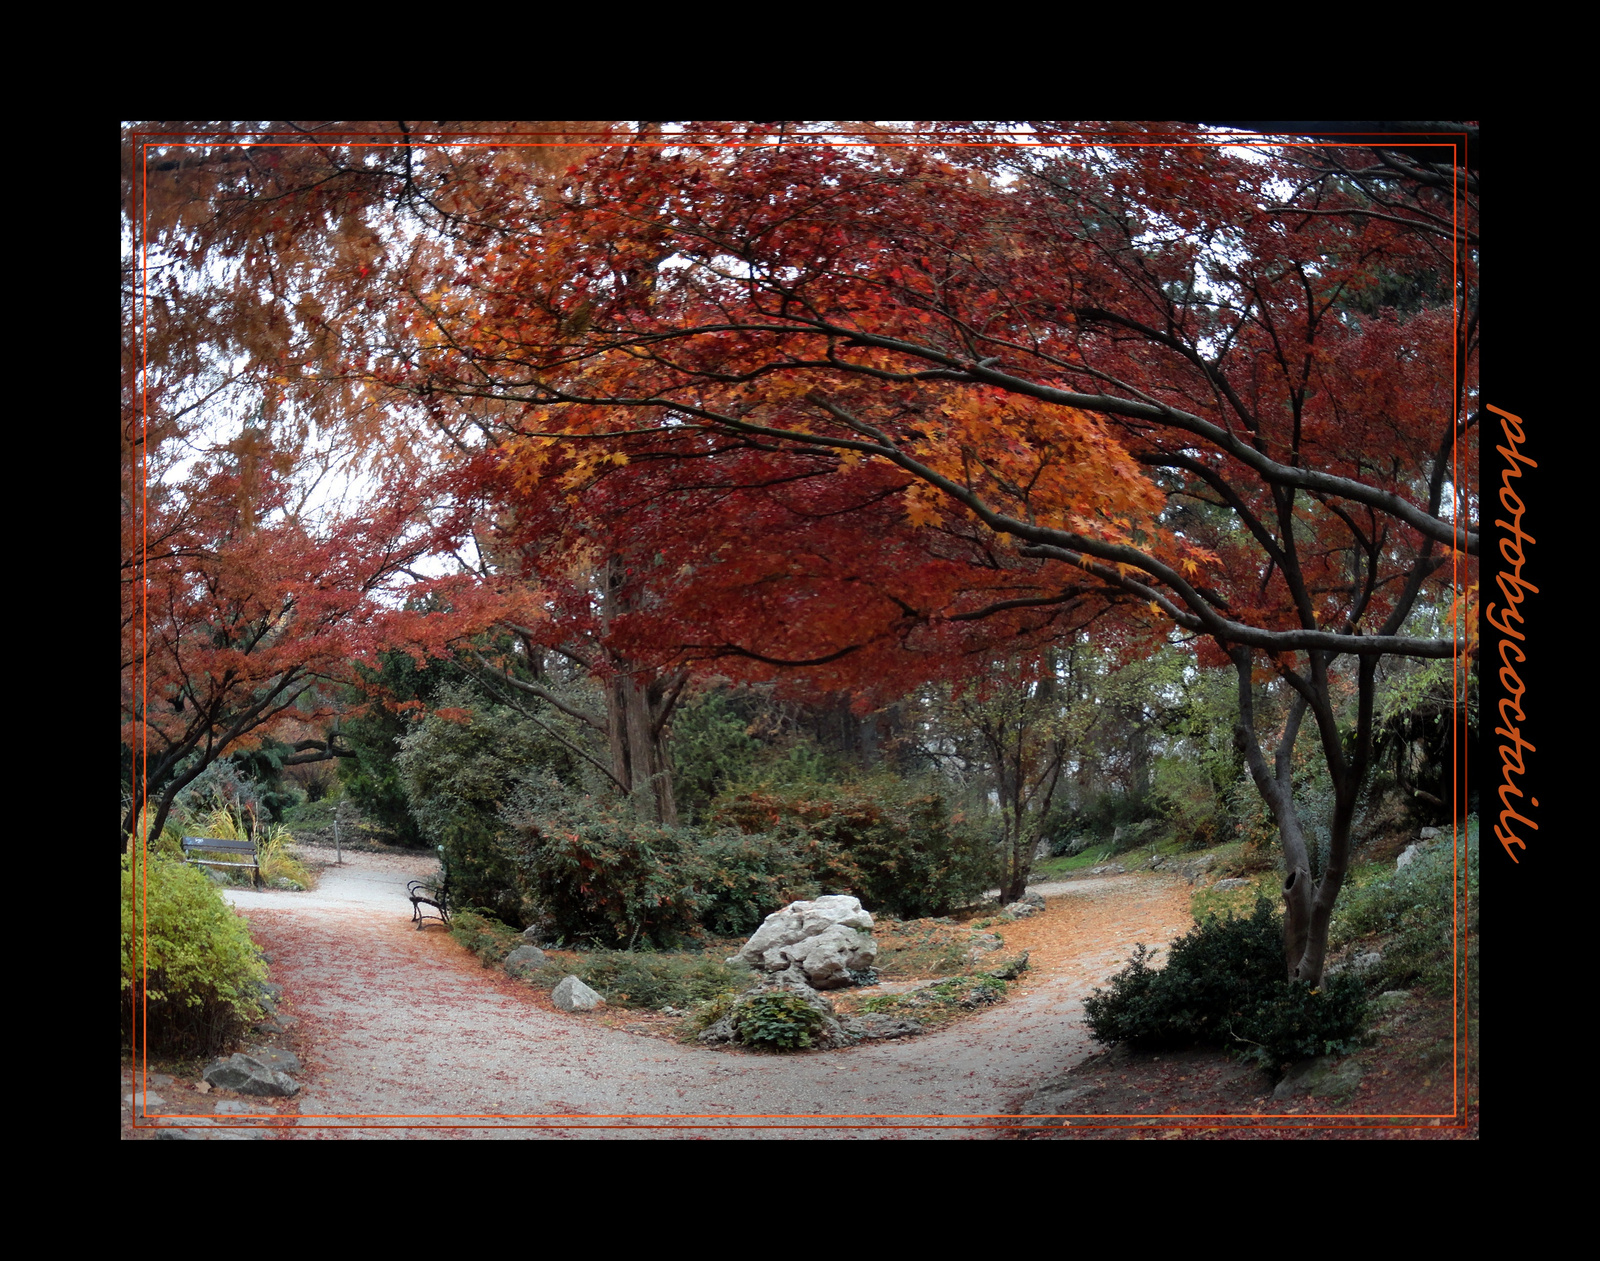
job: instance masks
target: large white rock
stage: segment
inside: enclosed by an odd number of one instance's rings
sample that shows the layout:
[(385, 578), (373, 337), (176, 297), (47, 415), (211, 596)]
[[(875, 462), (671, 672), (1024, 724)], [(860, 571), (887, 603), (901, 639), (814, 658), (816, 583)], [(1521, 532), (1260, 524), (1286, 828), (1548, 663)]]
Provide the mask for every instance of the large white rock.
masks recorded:
[(850, 972), (867, 970), (876, 958), (877, 946), (869, 934), (874, 922), (871, 915), (863, 909), (857, 897), (832, 894), (812, 901), (798, 901), (770, 915), (729, 963), (742, 962), (768, 973), (783, 972), (798, 965), (810, 985), (818, 989), (837, 988), (851, 983)]

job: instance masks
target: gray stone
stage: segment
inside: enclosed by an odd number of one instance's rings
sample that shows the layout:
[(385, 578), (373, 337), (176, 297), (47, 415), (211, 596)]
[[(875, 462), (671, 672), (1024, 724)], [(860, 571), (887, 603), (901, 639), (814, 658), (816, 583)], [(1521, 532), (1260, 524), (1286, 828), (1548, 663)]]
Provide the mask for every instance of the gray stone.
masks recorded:
[(221, 1116), (263, 1115), (262, 1106), (234, 1100), (223, 1100), (216, 1103), (214, 1107), (214, 1114)]
[(848, 1018), (840, 1023), (845, 1032), (861, 1040), (886, 1040), (915, 1035), (925, 1032), (925, 1026), (914, 1019), (893, 1016), (883, 1013), (874, 1013)]
[(1420, 842), (1409, 844), (1396, 860), (1396, 869), (1402, 869), (1409, 865), (1422, 851), (1422, 846)]
[(1030, 952), (1025, 950), (1020, 956), (986, 973), (986, 975), (1002, 980), (1009, 981), (1015, 979), (1028, 968)]
[(1359, 1064), (1350, 1058), (1339, 1062), (1330, 1056), (1322, 1056), (1314, 1059), (1304, 1060), (1292, 1066), (1284, 1078), (1273, 1090), (1273, 1099), (1281, 1101), (1300, 1097), (1327, 1098), (1346, 1098), (1353, 1092), (1361, 1080), (1362, 1070)]
[(552, 993), (552, 1000), (559, 1009), (570, 1012), (594, 1010), (606, 1002), (601, 995), (586, 985), (576, 975), (569, 975), (556, 985)]
[(1093, 875), (1124, 874), (1127, 870), (1124, 865), (1117, 863), (1112, 863), (1094, 867), (1090, 869), (1088, 874)]
[(1151, 855), (1147, 862), (1147, 867), (1152, 870), (1160, 869), (1166, 863), (1167, 855), (1158, 854)]
[(733, 1042), (735, 1037), (731, 1022), (731, 1016), (725, 1015), (702, 1031), (697, 1037), (697, 1041), (706, 1045), (721, 1045)]
[(1041, 908), (1030, 903), (1022, 901), (1018, 901), (1007, 905), (1003, 910), (1017, 918), (1025, 918), (1040, 913)]
[(1244, 888), (1250, 885), (1250, 879), (1234, 877), (1235, 878), (1227, 878), (1217, 881), (1213, 887), (1218, 890), (1232, 890)]
[(270, 1068), (289, 1073), (296, 1073), (302, 1071), (302, 1064), (293, 1052), (270, 1046), (251, 1047), (247, 1052), (249, 1056)]
[(1216, 862), (1215, 856), (1211, 854), (1203, 854), (1179, 864), (1177, 869), (1179, 874), (1190, 884), (1196, 883), (1200, 877), (1209, 871)]
[(258, 1140), (267, 1137), (268, 1131), (264, 1128), (228, 1126), (216, 1119), (191, 1118), (179, 1123), (163, 1123), (154, 1134), (155, 1139), (178, 1140)]
[(715, 1022), (699, 1035), (697, 1041), (707, 1045), (718, 1045), (736, 1042), (737, 1038), (733, 1025), (739, 1009), (760, 996), (775, 993), (782, 993), (799, 998), (817, 1011), (822, 1018), (821, 1025), (814, 1038), (813, 1049), (832, 1049), (853, 1044), (861, 1037), (837, 1017), (833, 1005), (806, 982), (803, 971), (797, 966), (767, 976), (759, 983), (739, 996), (727, 1015)]
[(130, 1106), (140, 1118), (162, 1111), (167, 1102), (164, 1096), (154, 1092), (136, 1092), (123, 1095), (123, 1103)]
[(293, 1096), (301, 1087), (286, 1073), (272, 1068), (258, 1060), (242, 1053), (236, 1053), (225, 1060), (216, 1060), (204, 1070), (203, 1079), (214, 1087), (232, 1090), (243, 1094), (263, 1096)]
[(987, 952), (1001, 949), (1004, 943), (1000, 935), (990, 932), (983, 932), (974, 935), (971, 940), (974, 951)]
[(1420, 830), (1419, 835), (1422, 841), (1426, 841), (1436, 838), (1441, 835), (1441, 829), (1434, 827), (1425, 827)]
[(505, 971), (510, 975), (521, 978), (527, 978), (546, 962), (545, 952), (532, 944), (519, 947), (511, 952), (504, 961)]

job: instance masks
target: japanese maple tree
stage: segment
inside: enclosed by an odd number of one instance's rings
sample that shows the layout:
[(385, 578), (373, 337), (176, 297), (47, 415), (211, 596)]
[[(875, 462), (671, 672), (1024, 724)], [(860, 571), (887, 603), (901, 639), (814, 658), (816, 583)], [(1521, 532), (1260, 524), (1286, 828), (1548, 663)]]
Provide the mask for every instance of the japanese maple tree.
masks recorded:
[[(496, 443), (496, 477), (529, 517), (560, 504), (573, 519), (536, 546), (636, 570), (639, 641), (871, 680), (891, 657), (870, 650), (913, 628), (946, 660), (967, 623), (1066, 609), (1105, 611), (1193, 641), (1207, 663), (1231, 663), (1239, 681), (1237, 742), (1282, 837), (1288, 974), (1316, 984), (1324, 968), (1329, 919), (1348, 865), (1351, 822), (1370, 759), (1376, 665), (1385, 654), (1451, 658), (1464, 642), (1406, 633), (1420, 595), (1473, 582), (1477, 505), (1468, 483), (1476, 432), (1476, 175), (1455, 166), (1455, 147), (1422, 173), (1355, 149), (1226, 144), (1185, 127), (1072, 129), (1036, 123), (1027, 135), (928, 136), (919, 144), (839, 147), (745, 127), (709, 127), (670, 147), (602, 151), (463, 259), (412, 274), (408, 354), (367, 375), (451, 426), (470, 416)], [(1327, 856), (1317, 873), (1290, 783), (1292, 749), (1309, 715), (1334, 787)], [(1294, 695), (1280, 730), (1257, 730), (1255, 686), (1279, 677)], [(1354, 674), (1356, 721), (1341, 727), (1332, 680)]]

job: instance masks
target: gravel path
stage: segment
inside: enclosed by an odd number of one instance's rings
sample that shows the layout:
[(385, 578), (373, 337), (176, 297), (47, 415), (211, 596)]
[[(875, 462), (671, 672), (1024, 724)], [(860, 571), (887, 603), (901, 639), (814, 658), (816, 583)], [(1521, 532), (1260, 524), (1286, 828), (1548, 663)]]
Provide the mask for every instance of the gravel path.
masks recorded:
[(1090, 1052), (1080, 999), (1125, 956), (1124, 940), (1165, 941), (1188, 928), (1187, 893), (1160, 877), (1132, 875), (1040, 886), (1047, 896), (1095, 903), (1096, 925), (1114, 911), (1116, 932), (1101, 934), (1080, 965), (1038, 982), (1003, 1005), (928, 1035), (834, 1051), (781, 1057), (713, 1052), (603, 1027), (594, 1018), (557, 1012), (545, 994), (481, 966), (436, 925), (418, 933), (410, 923), (404, 883), (427, 874), (427, 860), (352, 852), (342, 866), (325, 869), (318, 889), (302, 893), (229, 889), (227, 899), (250, 917), (253, 933), (273, 958), (272, 975), (284, 988), (287, 1009), (301, 1021), (306, 1064), (293, 1137), (779, 1136), (802, 1137), (990, 1137), (998, 1132), (992, 1117), (1008, 1113), (1040, 1083), (1059, 1076)]

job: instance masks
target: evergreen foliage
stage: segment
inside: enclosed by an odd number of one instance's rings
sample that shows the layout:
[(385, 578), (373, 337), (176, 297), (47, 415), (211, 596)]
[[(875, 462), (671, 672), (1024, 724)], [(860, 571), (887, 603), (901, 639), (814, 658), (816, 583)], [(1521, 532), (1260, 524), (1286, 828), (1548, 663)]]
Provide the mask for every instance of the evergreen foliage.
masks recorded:
[(1139, 944), (1127, 968), (1114, 978), (1109, 991), (1098, 989), (1085, 1001), (1086, 1018), (1097, 1040), (1124, 1043), (1145, 1051), (1201, 1044), (1222, 1046), (1274, 1070), (1303, 1057), (1354, 1050), (1364, 1030), (1366, 995), (1362, 982), (1347, 973), (1329, 977), (1318, 988), (1284, 979), (1283, 920), (1266, 899), (1259, 899), (1250, 918), (1209, 919), (1172, 944), (1166, 968), (1151, 967), (1152, 952)]

